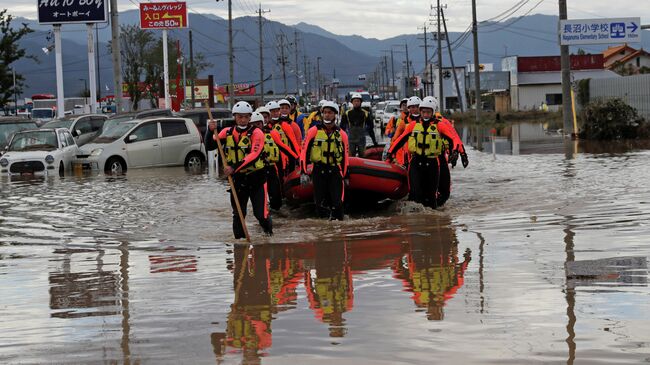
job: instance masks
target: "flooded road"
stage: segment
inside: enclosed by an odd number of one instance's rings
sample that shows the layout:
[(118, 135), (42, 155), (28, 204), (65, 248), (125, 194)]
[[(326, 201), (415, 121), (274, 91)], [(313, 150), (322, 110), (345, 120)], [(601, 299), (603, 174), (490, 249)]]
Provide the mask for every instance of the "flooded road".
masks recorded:
[(435, 212), (407, 202), (397, 202), (380, 211), (352, 214), (345, 222), (326, 222), (311, 218), (311, 210), (285, 208), (273, 217), (275, 236), (267, 239), (249, 217), (249, 226), (256, 246), (233, 244), (226, 183), (206, 174), (191, 174), (181, 169), (129, 170), (126, 176), (110, 177), (102, 175), (0, 180), (0, 363), (205, 364), (295, 364), (554, 363), (650, 363), (650, 296), (647, 261), (650, 256), (650, 170), (646, 167), (650, 154), (645, 146), (594, 147), (560, 142), (558, 154), (495, 155), (470, 150), (470, 168), (452, 170), (453, 195), (444, 209)]

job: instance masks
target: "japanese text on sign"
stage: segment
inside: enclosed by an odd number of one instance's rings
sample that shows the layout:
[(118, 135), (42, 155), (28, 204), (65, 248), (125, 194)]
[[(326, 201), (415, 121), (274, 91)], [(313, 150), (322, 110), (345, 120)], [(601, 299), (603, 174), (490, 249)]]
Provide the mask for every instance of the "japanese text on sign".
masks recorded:
[(167, 3), (140, 3), (140, 27), (144, 29), (155, 29), (178, 28), (188, 27), (187, 7), (185, 2), (169, 2)]
[(618, 18), (616, 19), (594, 19), (572, 20), (564, 20), (560, 21), (560, 45), (597, 44), (617, 43), (630, 42), (641, 42), (641, 37), (640, 18)]
[(107, 8), (105, 0), (38, 0), (38, 12), (39, 24), (55, 24), (78, 23), (94, 23), (107, 21)]

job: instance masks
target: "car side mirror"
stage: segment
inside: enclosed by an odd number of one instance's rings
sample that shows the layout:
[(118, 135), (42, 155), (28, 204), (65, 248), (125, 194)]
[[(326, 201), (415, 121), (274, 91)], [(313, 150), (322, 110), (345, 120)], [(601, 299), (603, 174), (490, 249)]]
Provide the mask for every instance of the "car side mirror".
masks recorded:
[(133, 134), (131, 135), (129, 135), (128, 140), (130, 142), (135, 142), (138, 138), (138, 136)]
[(76, 135), (73, 134), (73, 136), (77, 137), (81, 135), (82, 133), (82, 131), (78, 129), (76, 130), (75, 131)]

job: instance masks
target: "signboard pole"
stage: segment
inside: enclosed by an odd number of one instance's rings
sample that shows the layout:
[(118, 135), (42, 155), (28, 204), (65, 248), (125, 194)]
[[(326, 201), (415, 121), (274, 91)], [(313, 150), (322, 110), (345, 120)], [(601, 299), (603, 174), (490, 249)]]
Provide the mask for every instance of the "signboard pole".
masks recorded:
[(93, 36), (93, 26), (92, 22), (87, 24), (88, 50), (88, 58), (90, 94), (90, 103), (91, 113), (97, 113), (97, 97), (96, 78), (95, 51), (95, 46)]
[[(562, 92), (563, 125), (563, 131), (565, 135), (571, 136), (573, 133), (572, 116), (573, 112), (570, 100), (571, 96), (570, 91), (571, 84), (570, 86), (571, 79), (569, 45), (560, 45), (561, 61), (561, 70)], [(567, 0), (559, 0), (559, 16), (560, 20), (567, 20)]]
[(163, 54), (164, 76), (164, 90), (165, 108), (170, 110), (171, 106), (170, 89), (169, 80), (169, 76), (168, 53), (168, 44), (167, 29), (163, 29), (162, 35), (163, 49)]
[(57, 110), (56, 112), (57, 118), (63, 118), (65, 114), (64, 97), (63, 73), (62, 60), (62, 53), (61, 30), (61, 25), (53, 25), (54, 36), (55, 42), (55, 54), (56, 72), (57, 94)]

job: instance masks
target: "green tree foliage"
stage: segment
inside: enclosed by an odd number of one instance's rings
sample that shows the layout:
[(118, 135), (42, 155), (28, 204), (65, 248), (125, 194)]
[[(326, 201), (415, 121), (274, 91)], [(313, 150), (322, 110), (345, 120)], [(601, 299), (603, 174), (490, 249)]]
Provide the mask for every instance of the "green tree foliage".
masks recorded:
[(34, 32), (24, 22), (21, 27), (16, 29), (12, 28), (11, 24), (13, 17), (7, 13), (7, 9), (0, 11), (0, 29), (2, 33), (0, 40), (0, 105), (4, 105), (13, 100), (15, 92), (21, 93), (24, 79), (22, 75), (16, 73), (16, 91), (13, 87), (13, 76), (11, 70), (11, 64), (23, 58), (31, 58), (35, 60), (37, 59), (33, 56), (26, 55), (26, 51), (19, 46), (20, 39), (27, 34)]
[(620, 99), (614, 98), (615, 99), (600, 100), (589, 103), (583, 110), (583, 129), (580, 136), (588, 139), (609, 140), (644, 138), (649, 136), (650, 129), (647, 122), (637, 114), (637, 110), (630, 106)]

